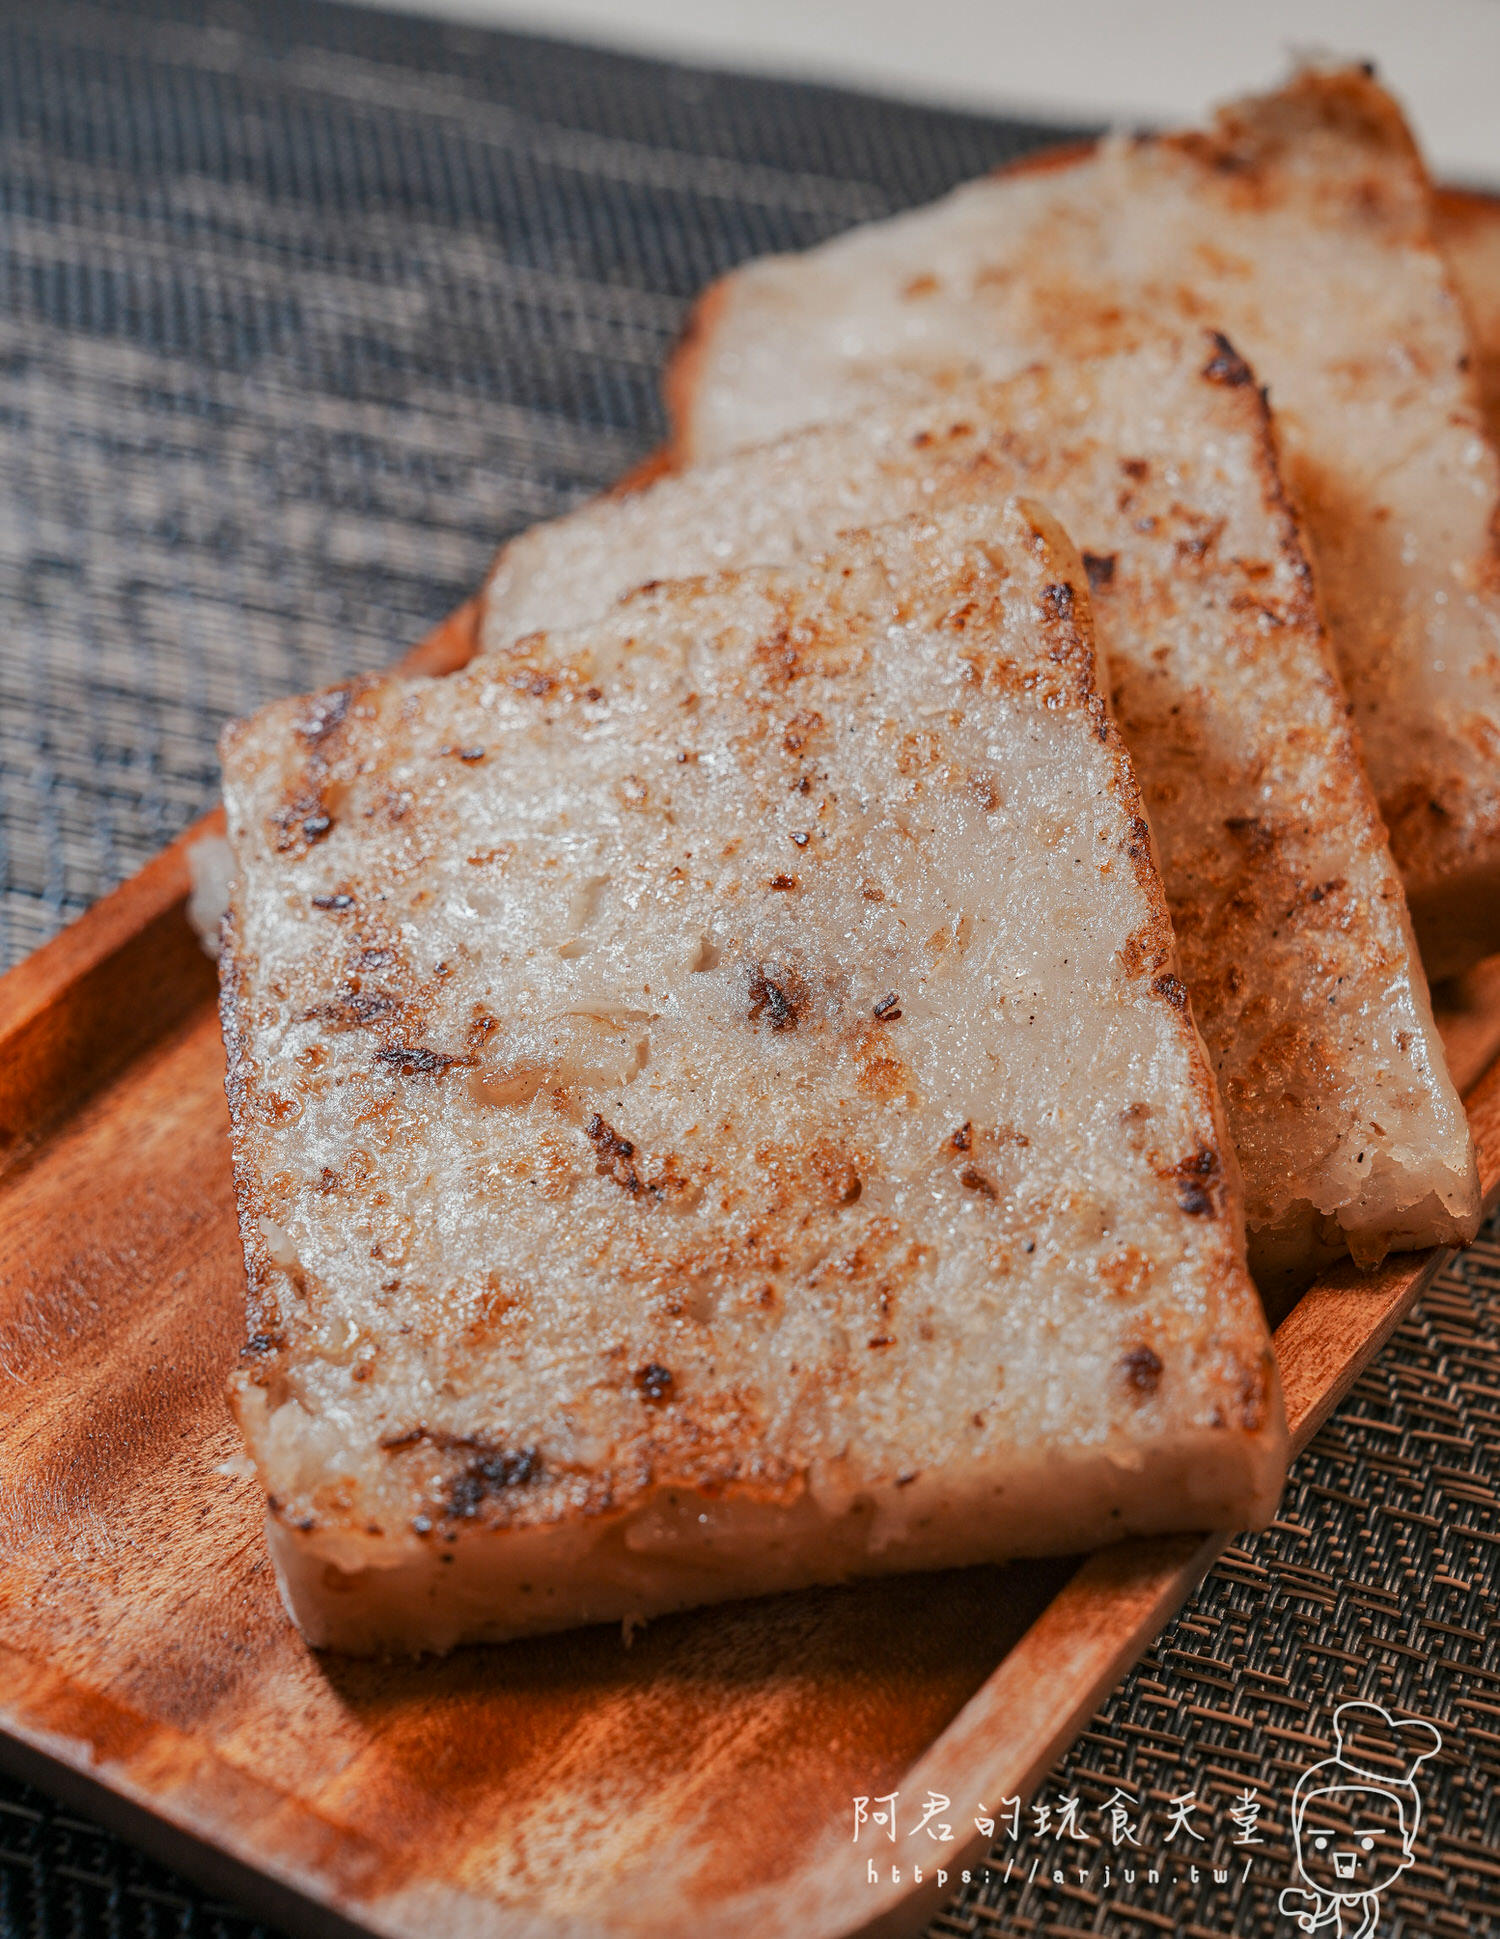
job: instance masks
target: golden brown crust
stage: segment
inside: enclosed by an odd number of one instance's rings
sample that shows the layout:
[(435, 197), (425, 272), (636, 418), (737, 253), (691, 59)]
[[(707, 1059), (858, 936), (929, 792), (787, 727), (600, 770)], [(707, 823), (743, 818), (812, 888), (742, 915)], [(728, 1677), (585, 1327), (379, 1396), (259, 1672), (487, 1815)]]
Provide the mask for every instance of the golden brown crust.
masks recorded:
[(226, 1053), (225, 1087), (235, 1159), (235, 1184), (239, 1229), (246, 1262), (247, 1288), (247, 1340), (253, 1341), (256, 1355), (279, 1342), (281, 1335), (281, 1315), (271, 1285), (271, 1264), (260, 1222), (265, 1210), (258, 1188), (259, 1174), (248, 1148), (248, 1126), (255, 1086), (255, 1070), (249, 1046), (246, 973), (239, 928), (232, 905), (221, 925), (219, 955), (221, 1029)]
[(693, 461), (689, 428), (703, 355), (716, 330), (732, 278), (732, 272), (705, 288), (693, 303), (680, 336), (667, 361), (661, 385), (670, 428), (664, 449), (664, 469), (680, 469)]
[(1500, 449), (1500, 198), (1481, 192), (1441, 189), (1435, 195), (1436, 237), (1452, 272), (1474, 344), (1476, 377), (1491, 439)]

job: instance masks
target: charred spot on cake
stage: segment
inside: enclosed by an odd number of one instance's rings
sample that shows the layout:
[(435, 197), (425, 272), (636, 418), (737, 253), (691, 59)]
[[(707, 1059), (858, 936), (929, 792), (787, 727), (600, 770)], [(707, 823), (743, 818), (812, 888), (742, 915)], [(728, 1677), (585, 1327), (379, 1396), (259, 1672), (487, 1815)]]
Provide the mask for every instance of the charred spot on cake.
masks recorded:
[(748, 990), (748, 1018), (753, 1026), (764, 1021), (774, 1033), (795, 1029), (807, 1012), (810, 994), (805, 981), (792, 969), (778, 965), (756, 964), (750, 968)]
[(1188, 998), (1188, 992), (1184, 983), (1173, 974), (1165, 973), (1154, 978), (1151, 985), (1153, 992), (1161, 997), (1173, 1007), (1179, 1010), (1185, 1008)]
[(1219, 1160), (1216, 1152), (1204, 1145), (1172, 1167), (1169, 1174), (1176, 1182), (1178, 1203), (1182, 1210), (1193, 1216), (1211, 1215), (1214, 1210), (1213, 1186), (1219, 1173)]
[(652, 1361), (640, 1367), (634, 1375), (634, 1383), (643, 1400), (654, 1406), (664, 1405), (675, 1396), (675, 1377), (669, 1369), (660, 1363)]
[(1067, 620), (1072, 617), (1076, 601), (1076, 597), (1073, 586), (1065, 581), (1045, 585), (1040, 596), (1045, 613), (1053, 619)]
[(475, 1454), (449, 1482), (445, 1505), (445, 1513), (453, 1519), (473, 1519), (489, 1496), (526, 1484), (537, 1478), (542, 1467), (536, 1447), (504, 1448), (472, 1439), (466, 1444), (475, 1448)]
[(506, 684), (514, 691), (533, 698), (546, 698), (555, 690), (557, 682), (551, 674), (539, 668), (521, 668), (509, 673)]
[(1090, 588), (1096, 593), (1113, 585), (1116, 572), (1117, 554), (1098, 554), (1086, 551), (1081, 556)]
[(596, 1170), (600, 1176), (609, 1177), (632, 1197), (639, 1196), (645, 1190), (634, 1162), (636, 1148), (633, 1142), (622, 1137), (595, 1111), (585, 1128), (585, 1134), (593, 1145), (597, 1155)]
[(1253, 373), (1226, 336), (1215, 330), (1209, 334), (1214, 348), (1208, 363), (1203, 367), (1202, 374), (1208, 381), (1228, 387), (1239, 387), (1253, 384)]
[(990, 1201), (995, 1201), (999, 1195), (993, 1182), (973, 1164), (966, 1164), (961, 1169), (959, 1175), (960, 1183), (967, 1189)]
[(303, 1020), (324, 1022), (336, 1029), (367, 1028), (401, 1011), (404, 1006), (401, 999), (385, 991), (364, 989), (357, 977), (346, 979), (336, 997), (305, 1012)]
[(960, 1127), (953, 1132), (950, 1141), (954, 1150), (962, 1152), (971, 1150), (973, 1138), (973, 1130), (971, 1121), (966, 1120)]
[(1213, 520), (1195, 519), (1191, 520), (1191, 528), (1185, 535), (1174, 542), (1174, 552), (1179, 563), (1201, 562), (1217, 542), (1224, 529), (1225, 520), (1221, 518)]
[(302, 852), (326, 838), (334, 826), (333, 817), (328, 811), (320, 794), (302, 790), (270, 817), (274, 835), (274, 844), (279, 854)]
[(1127, 857), (1133, 862), (1148, 860), (1151, 854), (1151, 838), (1149, 825), (1143, 816), (1131, 816), (1129, 822), (1129, 833), (1125, 844)]
[(1146, 1345), (1136, 1345), (1124, 1354), (1120, 1363), (1127, 1385), (1136, 1393), (1144, 1397), (1156, 1393), (1163, 1370), (1163, 1363), (1155, 1351)]
[(392, 1044), (383, 1046), (376, 1051), (374, 1061), (405, 1076), (441, 1075), (451, 1068), (472, 1066), (474, 1059), (470, 1056), (458, 1056), (423, 1046)]
[(466, 1043), (471, 1052), (480, 1050), (491, 1035), (499, 1026), (499, 1021), (495, 1016), (476, 1005), (466, 1032)]
[[(539, 1479), (543, 1466), (540, 1450), (534, 1445), (512, 1446), (482, 1434), (460, 1435), (419, 1422), (412, 1427), (383, 1436), (377, 1445), (384, 1454), (399, 1455), (421, 1446), (463, 1457), (456, 1471), (448, 1478), (440, 1513), (450, 1519), (472, 1519), (488, 1497)], [(418, 1534), (429, 1533), (433, 1525), (431, 1515), (421, 1514), (411, 1524)]]
[(900, 1005), (900, 998), (895, 991), (889, 993), (873, 1006), (873, 1016), (881, 1022), (893, 1022), (901, 1019), (903, 1014)]

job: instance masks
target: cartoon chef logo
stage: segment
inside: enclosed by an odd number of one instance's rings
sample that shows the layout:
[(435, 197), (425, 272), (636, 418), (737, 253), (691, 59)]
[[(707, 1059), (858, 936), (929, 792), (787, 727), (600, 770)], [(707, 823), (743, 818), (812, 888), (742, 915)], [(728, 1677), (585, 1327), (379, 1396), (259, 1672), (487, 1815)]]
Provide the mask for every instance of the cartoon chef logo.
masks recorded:
[(1305, 1932), (1322, 1934), (1322, 1939), (1371, 1939), (1379, 1921), (1379, 1895), (1414, 1863), (1414, 1843), (1421, 1816), (1421, 1799), (1414, 1780), (1420, 1765), (1441, 1749), (1441, 1733), (1428, 1721), (1400, 1719), (1373, 1703), (1351, 1702), (1339, 1706), (1334, 1715), (1335, 1752), (1303, 1773), (1293, 1793), (1292, 1826), (1298, 1872), (1305, 1885), (1286, 1889), (1280, 1895), (1280, 1909)]

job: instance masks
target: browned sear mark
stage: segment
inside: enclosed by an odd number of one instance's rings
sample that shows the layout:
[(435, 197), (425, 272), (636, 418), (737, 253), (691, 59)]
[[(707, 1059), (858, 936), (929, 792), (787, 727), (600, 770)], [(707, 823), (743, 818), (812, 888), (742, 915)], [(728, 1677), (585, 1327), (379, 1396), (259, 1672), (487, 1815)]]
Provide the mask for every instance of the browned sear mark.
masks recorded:
[(952, 1133), (951, 1143), (954, 1149), (963, 1152), (969, 1151), (972, 1147), (972, 1124), (969, 1120)]
[(1075, 602), (1074, 588), (1065, 581), (1044, 586), (1041, 597), (1043, 604), (1050, 616), (1060, 619), (1066, 619), (1071, 616)]
[(749, 974), (749, 1021), (755, 1025), (766, 1019), (772, 1031), (794, 1030), (807, 1007), (808, 995), (806, 985), (794, 971), (776, 969), (774, 977), (765, 965), (754, 965)]
[(960, 1183), (966, 1188), (993, 1202), (998, 1196), (996, 1188), (992, 1181), (973, 1164), (966, 1164), (959, 1172)]
[(517, 1449), (484, 1447), (449, 1483), (445, 1507), (447, 1515), (454, 1518), (473, 1518), (489, 1494), (525, 1484), (537, 1476), (541, 1465), (538, 1449), (529, 1446)]
[(1153, 1394), (1157, 1389), (1163, 1369), (1163, 1364), (1158, 1355), (1149, 1347), (1142, 1345), (1130, 1349), (1123, 1357), (1120, 1364), (1128, 1385), (1142, 1396)]
[(644, 1188), (633, 1161), (636, 1149), (633, 1142), (620, 1136), (596, 1111), (585, 1128), (586, 1135), (594, 1146), (598, 1160), (596, 1168), (599, 1175), (609, 1177), (632, 1197), (639, 1196)]
[(275, 845), (280, 854), (297, 849), (299, 843), (311, 846), (322, 840), (333, 828), (333, 819), (325, 810), (319, 792), (303, 791), (276, 812), (270, 819), (276, 834)]
[(638, 1369), (634, 1377), (635, 1384), (643, 1399), (650, 1405), (663, 1405), (673, 1397), (675, 1386), (675, 1377), (669, 1369), (657, 1362), (650, 1362)]
[(1214, 1209), (1214, 1201), (1210, 1187), (1218, 1171), (1217, 1153), (1204, 1146), (1195, 1153), (1179, 1162), (1171, 1171), (1177, 1182), (1178, 1203), (1185, 1212), (1195, 1216), (1210, 1215)]
[(1229, 387), (1237, 387), (1251, 384), (1254, 379), (1249, 367), (1226, 337), (1215, 330), (1211, 335), (1216, 350), (1201, 373), (1207, 380)]
[(459, 1057), (422, 1046), (398, 1045), (382, 1046), (375, 1054), (375, 1061), (397, 1071), (404, 1076), (439, 1075), (456, 1066), (467, 1066), (473, 1063), (472, 1057)]
[(1082, 560), (1091, 589), (1096, 592), (1112, 586), (1115, 578), (1117, 559), (1115, 554), (1103, 555), (1085, 551), (1082, 555)]
[(873, 1014), (877, 1020), (884, 1022), (893, 1022), (901, 1019), (903, 1014), (898, 994), (894, 991), (889, 993), (873, 1006)]
[[(482, 1435), (457, 1435), (420, 1424), (382, 1438), (379, 1444), (383, 1452), (399, 1453), (423, 1444), (442, 1452), (458, 1452), (469, 1457), (449, 1481), (441, 1511), (447, 1518), (472, 1519), (489, 1495), (530, 1482), (538, 1477), (543, 1469), (540, 1453), (536, 1446), (506, 1447)], [(430, 1515), (418, 1514), (411, 1525), (420, 1536), (430, 1533), (433, 1525)]]

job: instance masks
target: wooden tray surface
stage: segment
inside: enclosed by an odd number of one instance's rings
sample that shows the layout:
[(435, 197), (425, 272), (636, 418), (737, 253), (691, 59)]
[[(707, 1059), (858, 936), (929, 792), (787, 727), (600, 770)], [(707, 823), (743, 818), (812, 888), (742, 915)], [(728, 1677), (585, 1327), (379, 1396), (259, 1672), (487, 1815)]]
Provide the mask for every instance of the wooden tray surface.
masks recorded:
[[(237, 1475), (222, 1383), (242, 1339), (242, 1295), (212, 970), (186, 926), (187, 847), (196, 829), (0, 982), (0, 1758), (202, 1878), (297, 1930), (567, 1939), (909, 1932), (938, 1907), (930, 1842), (882, 1845), (904, 1882), (870, 1885), (850, 1838), (851, 1798), (896, 1789), (994, 1801), (1030, 1792), (1211, 1564), (1221, 1538), (1185, 1537), (1122, 1545), (1092, 1558), (898, 1578), (661, 1618), (626, 1647), (612, 1628), (457, 1654), (435, 1665), (391, 1665), (312, 1655), (282, 1614), (263, 1545), (258, 1487)], [(1393, 1331), (1444, 1257), (1430, 1253), (1332, 1275), (1300, 1300), (1275, 1335), (1296, 1445), (1303, 1446)], [(1500, 1190), (1500, 958), (1446, 993), (1440, 1020), (1479, 1143), (1487, 1205)], [(1443, 216), (1484, 346), (1481, 372), (1500, 406), (1500, 204), (1451, 193)], [(473, 648), (473, 605), (441, 627), (408, 663), (435, 672), (460, 664)], [(977, 1840), (943, 1859), (949, 1871), (982, 1856)]]

